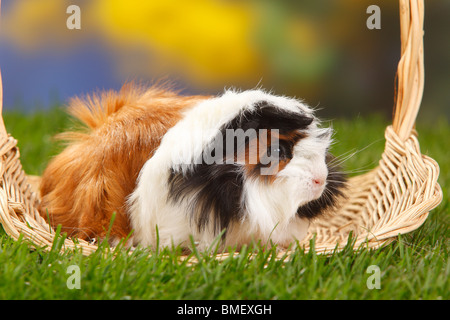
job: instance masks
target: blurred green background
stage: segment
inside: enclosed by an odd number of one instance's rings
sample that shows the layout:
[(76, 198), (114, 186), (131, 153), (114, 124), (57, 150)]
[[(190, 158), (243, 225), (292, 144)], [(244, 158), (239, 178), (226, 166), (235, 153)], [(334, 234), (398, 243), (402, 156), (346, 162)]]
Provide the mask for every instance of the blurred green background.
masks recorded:
[[(52, 105), (64, 103), (72, 96), (88, 93), (97, 89), (119, 89), (124, 81), (137, 79), (149, 82), (161, 78), (174, 80), (187, 93), (219, 93), (230, 86), (245, 89), (261, 86), (278, 94), (294, 96), (303, 99), (312, 106), (320, 108), (319, 115), (330, 118), (343, 116), (354, 117), (365, 114), (380, 113), (390, 118), (394, 101), (395, 74), (400, 52), (398, 0), (316, 0), (312, 1), (272, 0), (235, 1), (231, 0), (167, 0), (163, 1), (117, 0), (3, 0), (0, 24), (0, 65), (3, 75), (5, 109), (27, 110), (44, 109)], [(449, 26), (450, 0), (425, 1), (425, 89), (419, 118), (432, 120), (443, 117), (450, 118), (450, 30)], [(370, 30), (366, 27), (367, 7), (374, 4), (381, 8), (381, 30)], [(65, 11), (70, 4), (77, 4), (81, 10), (81, 30), (69, 30), (65, 24), (70, 15)]]

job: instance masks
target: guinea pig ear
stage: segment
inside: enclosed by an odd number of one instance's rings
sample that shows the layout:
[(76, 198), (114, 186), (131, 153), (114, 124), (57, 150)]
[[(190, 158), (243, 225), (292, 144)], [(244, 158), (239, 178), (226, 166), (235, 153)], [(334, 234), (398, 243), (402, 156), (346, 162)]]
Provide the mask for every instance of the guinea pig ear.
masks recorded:
[(302, 115), (297, 115), (296, 120), (297, 125), (298, 129), (303, 128), (305, 128), (309, 126), (314, 120), (314, 118), (310, 116)]
[(265, 101), (261, 101), (257, 103), (256, 102), (254, 110), (252, 110), (252, 116), (246, 118), (253, 122), (257, 121), (260, 129), (278, 129), (282, 133), (290, 132), (296, 130), (301, 130), (305, 129), (314, 121), (314, 117), (301, 112), (294, 112), (286, 109), (281, 106), (277, 106)]

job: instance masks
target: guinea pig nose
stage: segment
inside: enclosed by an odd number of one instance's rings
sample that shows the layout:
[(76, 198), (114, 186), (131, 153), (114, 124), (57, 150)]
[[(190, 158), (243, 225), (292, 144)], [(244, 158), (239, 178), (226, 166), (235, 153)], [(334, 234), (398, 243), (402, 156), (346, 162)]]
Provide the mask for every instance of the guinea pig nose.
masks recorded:
[(323, 185), (325, 183), (325, 179), (316, 177), (317, 178), (313, 178), (312, 181), (314, 185), (319, 186)]

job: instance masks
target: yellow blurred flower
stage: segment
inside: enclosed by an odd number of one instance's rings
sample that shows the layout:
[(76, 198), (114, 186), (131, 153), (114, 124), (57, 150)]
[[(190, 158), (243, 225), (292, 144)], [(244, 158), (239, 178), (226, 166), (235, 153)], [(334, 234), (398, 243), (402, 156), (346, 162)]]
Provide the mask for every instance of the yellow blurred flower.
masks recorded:
[(108, 36), (110, 41), (121, 44), (138, 44), (149, 50), (161, 62), (165, 62), (163, 68), (173, 68), (193, 76), (195, 80), (201, 82), (205, 85), (211, 82), (221, 81), (247, 75), (256, 69), (257, 63), (256, 51), (252, 44), (251, 34), (252, 30), (253, 18), (250, 7), (240, 2), (235, 2), (215, 0), (193, 0), (189, 1), (179, 0), (151, 1), (131, 0), (98, 0), (93, 3), (91, 16), (96, 18), (102, 33)]

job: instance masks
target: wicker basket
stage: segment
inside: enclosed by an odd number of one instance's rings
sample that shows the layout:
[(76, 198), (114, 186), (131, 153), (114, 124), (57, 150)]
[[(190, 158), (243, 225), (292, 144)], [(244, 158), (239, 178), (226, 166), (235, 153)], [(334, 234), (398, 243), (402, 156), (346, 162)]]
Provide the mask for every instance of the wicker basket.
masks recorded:
[[(341, 249), (346, 245), (351, 233), (355, 250), (363, 245), (372, 248), (378, 248), (391, 242), (400, 234), (411, 232), (421, 226), (428, 216), (428, 212), (437, 206), (442, 199), (442, 191), (437, 181), (440, 168), (434, 160), (421, 154), (420, 147), (414, 125), (422, 97), (424, 79), (423, 56), (423, 22), (424, 0), (400, 0), (401, 40), (401, 58), (398, 68), (397, 96), (392, 125), (387, 127), (385, 133), (386, 143), (384, 152), (377, 168), (365, 174), (351, 178), (347, 194), (340, 204), (340, 209), (323, 219), (318, 219), (311, 225), (307, 238), (301, 242), (306, 250), (310, 249), (310, 240), (314, 237), (315, 250), (319, 253), (328, 253)], [(0, 221), (6, 233), (15, 239), (22, 237), (29, 240), (32, 246), (51, 248), (55, 237), (55, 232), (38, 213), (37, 206), (40, 200), (37, 191), (40, 177), (27, 177), (22, 168), (16, 140), (6, 132), (3, 121), (0, 121), (0, 177)], [(87, 255), (95, 251), (98, 247), (83, 240), (66, 239), (61, 250), (78, 248)], [(0, 113), (2, 99), (0, 78)]]

